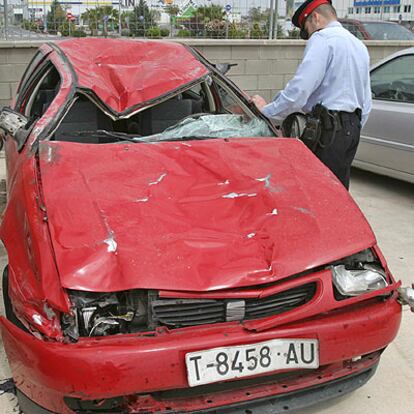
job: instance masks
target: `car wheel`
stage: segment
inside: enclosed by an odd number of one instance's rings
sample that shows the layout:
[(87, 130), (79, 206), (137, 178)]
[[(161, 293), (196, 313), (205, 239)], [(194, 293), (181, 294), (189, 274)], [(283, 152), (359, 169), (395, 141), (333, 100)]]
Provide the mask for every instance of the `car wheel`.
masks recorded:
[(24, 414), (54, 414), (54, 413), (43, 408), (32, 401), (24, 394), (16, 388), (16, 393), (19, 404), (20, 411)]
[(2, 286), (3, 292), (3, 299), (5, 314), (8, 320), (21, 329), (27, 332), (29, 331), (26, 328), (20, 321), (15, 314), (9, 297), (9, 289), (8, 268), (7, 264), (3, 272)]

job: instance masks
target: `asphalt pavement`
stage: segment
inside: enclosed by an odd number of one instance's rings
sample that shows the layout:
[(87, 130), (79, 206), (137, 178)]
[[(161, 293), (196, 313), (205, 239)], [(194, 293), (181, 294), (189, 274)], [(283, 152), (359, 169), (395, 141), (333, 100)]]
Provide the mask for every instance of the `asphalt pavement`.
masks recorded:
[[(351, 184), (351, 193), (373, 228), (383, 252), (395, 277), (407, 285), (414, 280), (414, 185), (360, 171), (354, 169)], [(414, 400), (413, 396), (414, 384), (414, 315), (405, 308), (403, 312), (403, 319), (399, 335), (383, 354), (379, 368), (376, 374), (367, 385), (350, 394), (305, 410), (297, 411), (297, 414), (393, 414), (401, 413), (414, 414)], [(16, 399), (12, 393), (13, 385), (10, 379), (11, 375), (2, 346), (0, 346), (0, 413), (6, 414), (19, 413)], [(3, 268), (6, 258), (2, 249), (0, 255), (0, 268)]]

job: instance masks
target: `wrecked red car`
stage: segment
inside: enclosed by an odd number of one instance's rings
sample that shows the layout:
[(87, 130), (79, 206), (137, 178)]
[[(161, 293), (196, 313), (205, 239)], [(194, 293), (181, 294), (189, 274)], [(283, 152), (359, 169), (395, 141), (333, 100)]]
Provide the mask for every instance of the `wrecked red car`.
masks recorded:
[(3, 109), (0, 119), (7, 159), (7, 184), (8, 200), (0, 232), (9, 260), (2, 279), (6, 317), (1, 317), (1, 332), (23, 412), (28, 413), (244, 413), (285, 412), (354, 390), (366, 382), (376, 370), (381, 354), (398, 332), (401, 314), (396, 282), (390, 272), (371, 229), (355, 202), (332, 173), (298, 140), (277, 137), (277, 132), (241, 91), (193, 48), (169, 42), (90, 39), (64, 41), (42, 46), (28, 66), (11, 107)]

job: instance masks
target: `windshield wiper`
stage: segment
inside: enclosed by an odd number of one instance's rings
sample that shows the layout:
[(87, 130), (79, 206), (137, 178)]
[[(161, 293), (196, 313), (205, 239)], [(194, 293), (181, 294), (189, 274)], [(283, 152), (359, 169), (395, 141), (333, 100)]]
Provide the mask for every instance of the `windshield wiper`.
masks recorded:
[(146, 137), (138, 138), (134, 138), (134, 142), (169, 142), (167, 141), (173, 142), (180, 141), (201, 140), (212, 139), (215, 137), (203, 136), (188, 136), (168, 137), (164, 137), (156, 135)]
[(102, 130), (96, 130), (92, 131), (79, 131), (71, 132), (72, 135), (82, 137), (82, 136), (86, 136), (99, 137), (97, 138), (103, 137), (107, 137), (114, 138), (121, 141), (125, 141), (124, 140), (132, 142), (136, 142), (135, 139), (137, 138), (136, 135), (133, 135), (125, 133), (112, 131)]
[(71, 132), (72, 135), (81, 137), (84, 136), (89, 136), (100, 138), (104, 137), (107, 138), (114, 138), (120, 141), (127, 141), (135, 143), (146, 142), (153, 142), (176, 141), (182, 141), (199, 140), (212, 139), (212, 137), (204, 136), (187, 136), (169, 137), (163, 138), (161, 134), (156, 134), (144, 137), (138, 136), (133, 134), (129, 134), (121, 132), (102, 130), (96, 130), (94, 131), (81, 131)]

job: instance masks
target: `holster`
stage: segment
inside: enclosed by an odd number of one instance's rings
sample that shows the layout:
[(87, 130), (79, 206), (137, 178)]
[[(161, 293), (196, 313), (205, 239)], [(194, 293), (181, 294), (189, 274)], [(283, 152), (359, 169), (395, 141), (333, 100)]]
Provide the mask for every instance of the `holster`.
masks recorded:
[[(311, 113), (307, 117), (306, 126), (300, 138), (311, 151), (315, 153), (318, 147), (324, 148), (332, 144), (335, 138), (336, 131), (341, 130), (341, 122), (338, 113), (331, 112), (321, 104), (316, 104), (312, 109)], [(322, 132), (331, 132), (327, 134)]]
[(305, 128), (300, 138), (309, 149), (313, 152), (315, 152), (318, 144), (320, 140), (321, 132), (321, 120), (311, 115), (308, 115)]

